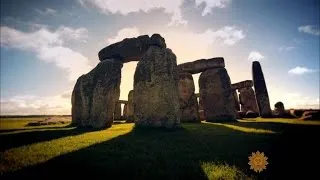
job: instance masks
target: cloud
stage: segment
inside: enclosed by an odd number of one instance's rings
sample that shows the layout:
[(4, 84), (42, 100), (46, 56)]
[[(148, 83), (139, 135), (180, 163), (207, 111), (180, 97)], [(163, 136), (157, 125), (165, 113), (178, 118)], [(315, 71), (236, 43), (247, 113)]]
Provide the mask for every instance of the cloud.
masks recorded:
[(252, 51), (252, 53), (251, 51), (248, 57), (248, 60), (253, 61), (259, 61), (265, 58), (262, 54), (256, 51)]
[(37, 9), (35, 9), (39, 14), (44, 15), (54, 15), (58, 12), (55, 10), (50, 8), (46, 8), (44, 11)]
[(203, 3), (205, 3), (206, 6), (205, 7), (202, 13), (202, 16), (204, 16), (208, 14), (212, 13), (212, 9), (215, 8), (225, 8), (230, 2), (231, 4), (231, 0), (195, 0), (196, 4), (196, 6), (198, 6)]
[(280, 46), (278, 50), (279, 52), (290, 51), (296, 48), (297, 47), (291, 46), (282, 46), (281, 47)]
[(81, 75), (87, 73), (92, 67), (88, 64), (89, 62), (87, 58), (80, 53), (73, 50), (69, 48), (64, 46), (64, 42), (76, 40), (77, 41), (86, 38), (87, 30), (84, 28), (74, 29), (67, 27), (63, 26), (52, 32), (45, 28), (41, 28), (35, 31), (31, 32), (24, 32), (5, 26), (1, 26), (0, 30), (1, 34), (0, 42), (2, 47), (14, 48), (22, 50), (35, 52), (37, 57), (42, 60), (48, 63), (54, 63), (56, 66), (66, 70), (69, 74), (69, 80), (73, 80), (77, 79)]
[(42, 97), (31, 95), (24, 95), (20, 96), (13, 96), (15, 97), (1, 99), (0, 108), (0, 114), (3, 115), (33, 115), (37, 114), (56, 115), (67, 115), (71, 114), (71, 98), (63, 98), (62, 95), (50, 96)]
[(301, 32), (307, 33), (312, 35), (319, 36), (320, 36), (320, 30), (314, 26), (312, 25), (304, 25), (306, 26), (302, 26), (298, 27), (298, 31)]
[(303, 75), (303, 74), (315, 72), (315, 70), (309, 69), (305, 67), (303, 67), (297, 66), (297, 67), (290, 69), (288, 72), (289, 75)]
[(126, 38), (136, 37), (140, 35), (140, 32), (138, 28), (134, 27), (132, 28), (126, 28), (122, 29), (119, 31), (118, 31), (116, 36), (114, 37), (108, 38), (107, 41), (110, 45), (111, 44), (121, 41)]
[[(172, 14), (171, 21), (168, 25), (181, 24), (185, 24), (188, 22), (182, 17), (181, 8), (180, 8), (183, 3), (183, 0), (159, 0), (155, 1), (137, 0), (134, 1), (130, 0), (77, 0), (83, 7), (87, 8), (88, 5), (97, 8), (102, 12), (106, 14), (112, 13), (113, 14), (119, 13), (123, 15), (127, 15), (128, 13), (135, 12), (143, 11), (144, 12), (148, 12), (153, 9), (158, 8), (164, 8), (165, 13)], [(197, 5), (198, 5), (204, 2), (206, 5), (204, 11), (201, 13), (204, 15), (210, 13), (213, 8), (224, 8), (231, 0), (196, 0)]]
[[(245, 38), (245, 35), (242, 30), (236, 27), (232, 26), (226, 26), (216, 30), (208, 29), (201, 33), (196, 33), (189, 31), (181, 31), (183, 32), (171, 31), (161, 32), (161, 35), (165, 38), (167, 46), (174, 51), (178, 59), (183, 59), (194, 60), (202, 58), (208, 58), (213, 56), (212, 51), (212, 45), (215, 44), (221, 45), (232, 46), (239, 42), (241, 40)], [(135, 27), (126, 28), (119, 30), (116, 36), (107, 38), (108, 43), (114, 43), (122, 40), (129, 37), (136, 37), (141, 35), (141, 31)], [(142, 33), (147, 34), (150, 36), (152, 32)], [(180, 44), (183, 43), (183, 46)]]

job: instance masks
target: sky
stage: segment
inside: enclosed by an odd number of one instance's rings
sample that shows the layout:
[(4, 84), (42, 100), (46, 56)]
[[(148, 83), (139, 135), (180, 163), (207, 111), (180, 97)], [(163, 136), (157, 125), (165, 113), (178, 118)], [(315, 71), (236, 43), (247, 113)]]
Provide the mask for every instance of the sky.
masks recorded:
[[(286, 108), (319, 108), (319, 90), (320, 26), (319, 15), (320, 4), (318, 0), (166, 0), (57, 0), (30, 0), (26, 1), (14, 0), (1, 0), (1, 69), (0, 115), (54, 114), (71, 114), (71, 93), (78, 77), (88, 72), (99, 63), (98, 54), (99, 50), (111, 44), (124, 39), (146, 34), (150, 36), (155, 33), (161, 34), (165, 39), (168, 48), (172, 49), (176, 56), (178, 64), (189, 62), (203, 58), (224, 57), (227, 71), (232, 83), (252, 79), (251, 71), (252, 61), (260, 61), (269, 94), (271, 109), (277, 101), (282, 101)], [(128, 93), (133, 87), (133, 76), (137, 62), (125, 63), (122, 69), (121, 91), (120, 99), (127, 100)], [(196, 93), (199, 92), (198, 83), (199, 74), (194, 74)]]

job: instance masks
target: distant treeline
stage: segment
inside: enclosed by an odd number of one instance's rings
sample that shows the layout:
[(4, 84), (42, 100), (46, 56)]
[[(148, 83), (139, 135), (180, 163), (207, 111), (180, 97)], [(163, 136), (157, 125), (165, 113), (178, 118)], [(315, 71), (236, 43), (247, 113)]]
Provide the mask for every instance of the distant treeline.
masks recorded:
[(1, 115), (0, 118), (28, 118), (43, 117), (71, 117), (71, 115)]

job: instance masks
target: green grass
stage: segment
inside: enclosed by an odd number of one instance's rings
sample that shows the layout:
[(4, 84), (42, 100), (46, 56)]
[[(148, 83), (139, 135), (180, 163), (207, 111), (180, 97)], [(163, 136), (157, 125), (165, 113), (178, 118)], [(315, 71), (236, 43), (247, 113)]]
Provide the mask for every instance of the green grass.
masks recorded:
[[(0, 173), (3, 178), (14, 178), (30, 176), (40, 178), (59, 178), (69, 176), (89, 176), (93, 178), (104, 178), (111, 177), (123, 179), (275, 179), (301, 176), (306, 179), (317, 172), (316, 166), (307, 165), (312, 160), (318, 160), (320, 149), (314, 144), (319, 142), (315, 137), (320, 137), (320, 121), (302, 121), (290, 119), (247, 119), (232, 123), (211, 123), (205, 122), (197, 124), (186, 123), (181, 126), (184, 128), (174, 131), (169, 131), (153, 129), (135, 129), (133, 124), (118, 123), (106, 130), (92, 131), (88, 129), (78, 129), (67, 124), (36, 127), (30, 127), (24, 126), (31, 120), (38, 120), (34, 118), (28, 119), (19, 118), (14, 120), (0, 119)], [(258, 174), (250, 169), (247, 157), (258, 150), (267, 154), (269, 164), (265, 170)]]

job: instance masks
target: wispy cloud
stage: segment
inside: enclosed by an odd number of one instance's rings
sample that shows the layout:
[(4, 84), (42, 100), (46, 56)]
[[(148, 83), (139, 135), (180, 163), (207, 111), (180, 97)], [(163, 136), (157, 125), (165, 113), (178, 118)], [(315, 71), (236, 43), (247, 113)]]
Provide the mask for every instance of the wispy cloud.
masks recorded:
[(2, 47), (14, 48), (22, 50), (35, 52), (38, 59), (42, 60), (48, 63), (54, 63), (56, 66), (66, 70), (69, 74), (69, 80), (75, 80), (81, 75), (88, 72), (92, 68), (88, 64), (88, 59), (80, 53), (73, 50), (65, 46), (65, 42), (70, 41), (76, 40), (77, 41), (82, 40), (87, 37), (87, 31), (85, 28), (81, 28), (75, 29), (63, 26), (52, 32), (45, 28), (42, 28), (32, 32), (24, 32), (5, 26), (1, 26), (0, 30), (1, 34), (0, 42)]
[(56, 10), (49, 8), (47, 8), (44, 10), (35, 9), (39, 14), (44, 15), (54, 15), (58, 12)]
[(202, 13), (202, 16), (204, 16), (208, 14), (212, 13), (213, 8), (224, 8), (230, 4), (231, 2), (231, 0), (195, 0), (196, 4), (196, 6), (198, 6), (203, 3), (205, 4), (205, 7)]
[[(128, 0), (116, 0), (118, 1), (110, 0), (78, 0), (79, 3), (87, 9), (88, 5), (97, 8), (102, 12), (107, 14), (112, 13), (112, 14), (119, 13), (125, 15), (132, 12), (137, 12), (141, 11), (146, 12), (156, 8), (163, 8), (165, 11), (165, 13), (172, 14), (171, 21), (168, 25), (181, 24), (187, 24), (187, 21), (182, 17), (181, 8), (180, 8), (183, 3), (183, 0), (162, 0), (156, 1), (134, 0), (136, 1)], [(205, 2), (205, 8), (201, 15), (205, 15), (211, 12), (213, 8), (224, 8), (229, 4), (231, 0), (196, 0), (196, 4), (198, 5)]]
[(316, 70), (305, 68), (307, 67), (303, 67), (297, 66), (297, 67), (290, 69), (288, 72), (289, 75), (303, 75), (303, 74), (315, 72)]
[(280, 46), (278, 50), (279, 52), (290, 51), (296, 48), (297, 47), (291, 46), (282, 46), (281, 47)]
[(298, 27), (298, 31), (301, 32), (307, 33), (312, 35), (319, 36), (320, 36), (320, 32), (319, 28), (316, 27), (312, 25), (304, 25), (306, 26), (302, 26)]
[(64, 114), (66, 115), (71, 114), (71, 107), (70, 96), (65, 96), (64, 92), (62, 95), (58, 95), (52, 96), (41, 97), (33, 95), (29, 95), (15, 96), (8, 98), (2, 98), (0, 104), (0, 114), (3, 115), (23, 115), (44, 114), (48, 114), (52, 115), (57, 114)]
[(256, 51), (252, 51), (252, 53), (251, 51), (248, 57), (248, 60), (253, 61), (259, 61), (265, 58), (262, 54)]

